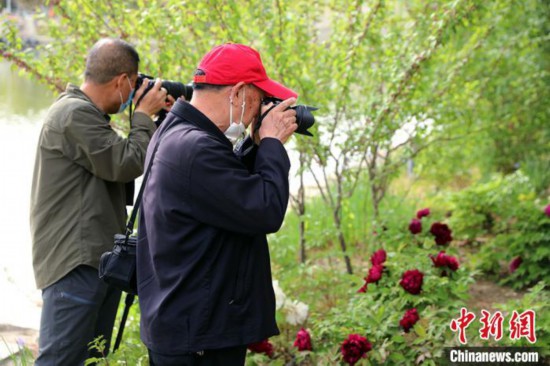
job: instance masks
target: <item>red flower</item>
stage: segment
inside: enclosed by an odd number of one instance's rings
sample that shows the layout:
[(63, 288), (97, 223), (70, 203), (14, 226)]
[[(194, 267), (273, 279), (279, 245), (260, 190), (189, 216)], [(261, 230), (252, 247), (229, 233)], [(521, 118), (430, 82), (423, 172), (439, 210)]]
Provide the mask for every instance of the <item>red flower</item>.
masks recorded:
[(449, 256), (445, 254), (445, 251), (440, 251), (440, 252), (436, 257), (432, 256), (430, 256), (431, 259), (435, 267), (447, 267), (453, 271), (455, 271), (459, 268), (459, 264), (457, 259), (455, 257)]
[(375, 265), (379, 265), (383, 264), (386, 260), (386, 252), (384, 249), (380, 249), (373, 253), (373, 254), (370, 259), (372, 264)]
[(369, 270), (368, 276), (366, 279), (366, 283), (375, 283), (379, 281), (382, 275), (382, 274), (384, 267), (381, 265), (373, 265)]
[(425, 217), (430, 215), (430, 210), (429, 208), (425, 208), (418, 211), (417, 210), (416, 216), (418, 219), (422, 219), (422, 217)]
[(453, 271), (456, 271), (459, 267), (459, 263), (456, 257), (451, 256), (447, 256), (447, 267)]
[(545, 207), (545, 212), (546, 216), (550, 217), (550, 204)]
[(450, 228), (445, 224), (437, 222), (436, 222), (434, 223), (433, 223), (430, 229), (431, 234), (435, 235), (435, 240), (438, 245), (444, 245), (452, 241), (453, 240), (452, 236), (452, 232)]
[(269, 341), (267, 338), (266, 340), (248, 345), (248, 349), (253, 352), (258, 353), (263, 353), (270, 357), (274, 356), (273, 355), (273, 346)]
[(364, 337), (357, 334), (352, 334), (341, 344), (341, 351), (344, 361), (350, 365), (354, 365), (362, 358), (366, 356), (366, 353), (372, 349), (371, 343)]
[(409, 270), (403, 273), (402, 278), (400, 284), (406, 291), (412, 294), (419, 294), (421, 290), (423, 281), (423, 273), (416, 269), (412, 270)]
[(409, 331), (419, 319), (419, 316), (416, 308), (414, 308), (406, 311), (399, 323), (400, 325), (404, 330), (404, 331), (408, 333)]
[(409, 226), (409, 231), (413, 234), (415, 235), (421, 232), (422, 230), (422, 225), (421, 221), (415, 218), (413, 218), (410, 223)]
[(512, 273), (516, 271), (518, 269), (522, 262), (523, 261), (521, 257), (519, 256), (517, 256), (510, 262), (509, 267), (509, 272)]
[(358, 293), (366, 293), (367, 291), (367, 282), (365, 282), (363, 286), (356, 292)]
[(310, 334), (309, 333), (306, 329), (302, 328), (298, 332), (296, 336), (296, 339), (293, 345), (298, 348), (299, 351), (312, 351), (311, 338)]

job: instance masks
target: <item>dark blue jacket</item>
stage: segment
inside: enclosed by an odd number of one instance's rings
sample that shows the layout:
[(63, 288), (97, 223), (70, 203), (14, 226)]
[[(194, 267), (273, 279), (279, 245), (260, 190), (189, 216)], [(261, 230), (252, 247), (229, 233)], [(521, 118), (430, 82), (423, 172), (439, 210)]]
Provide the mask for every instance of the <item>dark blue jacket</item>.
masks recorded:
[(267, 138), (245, 156), (234, 153), (230, 142), (206, 116), (186, 102), (178, 101), (151, 141), (147, 161), (160, 135), (161, 140), (144, 192), (140, 215), (137, 257), (139, 299), (141, 311), (141, 337), (147, 347), (156, 352), (170, 355), (249, 344), (262, 340), (279, 333), (275, 320), (275, 299), (272, 283), (269, 252), (266, 235), (279, 229), (283, 221), (289, 197), (288, 175), (290, 164), (286, 151), (279, 140)]

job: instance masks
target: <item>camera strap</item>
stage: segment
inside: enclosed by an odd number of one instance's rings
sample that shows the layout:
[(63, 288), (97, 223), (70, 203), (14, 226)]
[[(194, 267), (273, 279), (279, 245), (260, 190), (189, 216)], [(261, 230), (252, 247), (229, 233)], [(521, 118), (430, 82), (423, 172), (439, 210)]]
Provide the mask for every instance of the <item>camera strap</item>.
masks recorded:
[[(125, 240), (125, 245), (128, 245), (129, 238), (133, 231), (134, 224), (141, 201), (145, 185), (149, 176), (152, 165), (161, 140), (161, 135), (159, 134), (158, 138), (146, 169), (142, 183), (135, 203), (133, 207), (131, 215), (126, 227)], [(113, 354), (119, 348), (122, 338), (126, 321), (131, 307), (135, 299), (135, 295), (131, 293), (127, 293), (125, 300), (125, 304), (119, 328), (113, 348)], [(177, 123), (173, 123), (165, 127), (164, 133)]]
[[(125, 244), (127, 244), (129, 236), (133, 233), (135, 220), (137, 216), (141, 202), (145, 186), (150, 173), (151, 167), (152, 165), (161, 140), (162, 135), (159, 134), (158, 138), (148, 164), (146, 168), (143, 180), (134, 205), (132, 211), (131, 215), (126, 226), (126, 235)], [(165, 129), (162, 133), (166, 133), (175, 123), (170, 123)]]

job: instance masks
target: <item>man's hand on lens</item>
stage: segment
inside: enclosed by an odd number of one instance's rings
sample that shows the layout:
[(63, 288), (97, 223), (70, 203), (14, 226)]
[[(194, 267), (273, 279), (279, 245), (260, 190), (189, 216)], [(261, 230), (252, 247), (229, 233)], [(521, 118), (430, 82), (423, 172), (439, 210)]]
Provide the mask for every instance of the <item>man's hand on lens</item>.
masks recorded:
[[(289, 108), (296, 102), (296, 98), (290, 98), (285, 100), (276, 106), (267, 114), (263, 120), (259, 130), (259, 135), (260, 139), (270, 137), (278, 139), (284, 144), (297, 128), (296, 119), (296, 114), (295, 110)], [(272, 106), (271, 105), (262, 106), (262, 113)]]
[[(161, 109), (166, 108), (166, 103), (167, 93), (166, 89), (161, 87), (162, 80), (157, 78), (155, 83), (153, 87), (147, 92), (136, 108), (134, 112), (141, 112), (151, 116), (159, 112)], [(149, 83), (149, 79), (144, 79), (144, 80), (139, 90), (137, 90), (134, 102), (138, 101)]]

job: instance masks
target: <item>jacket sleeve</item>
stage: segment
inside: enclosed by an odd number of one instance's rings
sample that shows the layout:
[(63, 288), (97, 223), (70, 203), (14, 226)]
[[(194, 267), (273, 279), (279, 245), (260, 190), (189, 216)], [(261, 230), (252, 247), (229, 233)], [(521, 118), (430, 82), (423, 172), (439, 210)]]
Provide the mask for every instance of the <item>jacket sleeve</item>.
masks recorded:
[(278, 139), (265, 138), (257, 149), (256, 157), (252, 173), (232, 154), (225, 152), (221, 149), (199, 149), (190, 167), (189, 194), (193, 216), (203, 223), (227, 230), (247, 234), (265, 234), (277, 231), (282, 224), (288, 203), (289, 195), (288, 175), (290, 167), (290, 163), (286, 150)]
[(99, 116), (94, 110), (86, 108), (72, 110), (65, 133), (66, 143), (63, 151), (76, 162), (96, 176), (104, 180), (119, 182), (129, 182), (142, 174), (147, 146), (155, 129), (153, 122), (147, 115), (139, 112), (135, 113), (132, 121), (131, 128), (128, 138), (124, 138), (117, 134), (106, 121)]

